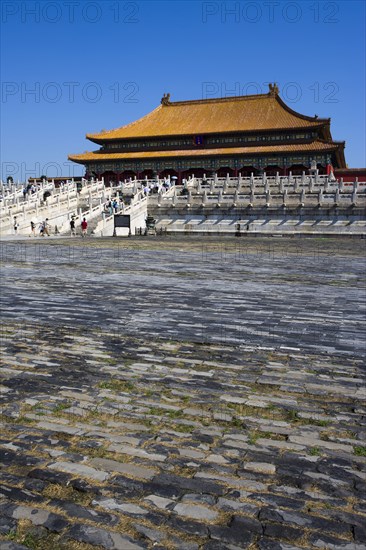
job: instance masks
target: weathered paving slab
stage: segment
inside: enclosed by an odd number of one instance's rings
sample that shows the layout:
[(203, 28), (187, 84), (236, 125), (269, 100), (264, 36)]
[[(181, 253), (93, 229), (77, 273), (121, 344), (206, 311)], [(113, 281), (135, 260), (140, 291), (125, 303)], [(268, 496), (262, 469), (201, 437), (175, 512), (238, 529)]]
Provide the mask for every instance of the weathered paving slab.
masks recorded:
[(365, 249), (363, 240), (219, 239), (209, 239), (74, 240), (48, 243), (2, 243), (1, 397), (2, 401), (1, 436), (0, 547), (12, 550), (31, 547), (37, 550), (147, 549), (172, 550), (287, 550), (324, 548), (366, 550), (365, 357)]
[(142, 467), (137, 465), (126, 463), (122, 463), (117, 461), (101, 458), (95, 458), (90, 460), (91, 465), (106, 471), (111, 472), (117, 472), (132, 475), (130, 476), (145, 479), (152, 479), (156, 475), (157, 471), (153, 469), (149, 468)]
[(216, 519), (219, 513), (207, 507), (198, 504), (192, 505), (188, 504), (180, 503), (173, 508), (174, 512), (181, 516), (190, 518), (198, 520), (208, 520), (208, 521)]
[(88, 478), (98, 481), (105, 481), (110, 475), (106, 472), (100, 471), (90, 467), (83, 465), (76, 464), (64, 462), (60, 461), (46, 466), (50, 469), (77, 475)]

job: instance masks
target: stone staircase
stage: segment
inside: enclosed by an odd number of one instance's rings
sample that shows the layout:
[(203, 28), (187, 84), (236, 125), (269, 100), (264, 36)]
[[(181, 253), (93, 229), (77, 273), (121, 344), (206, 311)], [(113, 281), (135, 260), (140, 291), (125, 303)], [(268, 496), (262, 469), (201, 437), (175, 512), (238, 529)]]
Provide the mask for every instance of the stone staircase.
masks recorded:
[[(85, 216), (89, 222), (99, 215), (105, 202), (111, 195), (113, 188), (106, 188), (103, 180), (97, 181), (91, 181), (83, 180), (81, 190), (77, 188), (76, 183), (72, 181), (56, 189), (53, 183), (42, 185), (36, 193), (21, 200), (18, 198), (22, 192), (17, 189), (7, 194), (1, 207), (0, 216), (0, 225), (1, 235), (9, 235), (14, 234), (14, 218), (16, 217), (18, 225), (18, 234), (27, 236), (30, 232), (30, 222), (39, 222), (47, 218), (51, 227), (51, 231), (61, 234), (70, 232), (69, 222), (71, 215), (75, 216), (76, 224), (81, 222), (81, 216)], [(44, 202), (44, 194), (47, 189), (51, 194)]]

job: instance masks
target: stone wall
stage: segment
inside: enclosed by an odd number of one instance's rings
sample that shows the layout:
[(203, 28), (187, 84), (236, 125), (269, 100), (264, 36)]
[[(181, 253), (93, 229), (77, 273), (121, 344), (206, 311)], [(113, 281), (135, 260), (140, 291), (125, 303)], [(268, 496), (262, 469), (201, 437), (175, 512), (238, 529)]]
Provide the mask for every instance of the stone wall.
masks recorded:
[(330, 181), (328, 177), (319, 175), (292, 177), (269, 177), (264, 176), (259, 178), (213, 178), (209, 180), (194, 178), (186, 183), (185, 189), (176, 187), (165, 197), (149, 197), (148, 213), (157, 219), (157, 230), (172, 233), (199, 233), (214, 234), (253, 233), (296, 234), (300, 233), (313, 234), (366, 234), (366, 182), (347, 183), (342, 180)]

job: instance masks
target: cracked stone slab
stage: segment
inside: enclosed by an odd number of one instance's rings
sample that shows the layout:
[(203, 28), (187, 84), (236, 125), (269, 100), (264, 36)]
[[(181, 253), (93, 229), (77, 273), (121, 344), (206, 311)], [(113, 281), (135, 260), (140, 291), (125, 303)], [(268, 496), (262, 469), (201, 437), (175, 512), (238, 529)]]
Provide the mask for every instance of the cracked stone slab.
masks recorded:
[(261, 462), (248, 462), (243, 465), (245, 471), (246, 470), (252, 472), (267, 474), (271, 475), (275, 474), (276, 470), (276, 469), (275, 465), (267, 463)]
[(135, 504), (130, 503), (126, 502), (118, 502), (114, 498), (98, 499), (92, 501), (93, 506), (99, 506), (107, 510), (112, 510), (130, 514), (134, 516), (146, 515), (148, 512), (147, 510)]
[(114, 445), (110, 445), (109, 450), (119, 453), (137, 457), (142, 458), (148, 459), (152, 461), (163, 462), (166, 460), (167, 456), (159, 453), (150, 453), (142, 449), (132, 447), (125, 445), (112, 444)]
[(125, 474), (142, 479), (146, 479), (150, 480), (156, 475), (157, 469), (148, 468), (129, 463), (124, 463), (102, 458), (94, 458), (90, 460), (89, 459), (89, 463), (96, 468), (103, 470), (107, 472), (116, 472)]
[(108, 550), (144, 550), (146, 547), (118, 533), (94, 527), (87, 525), (77, 524), (70, 528), (66, 536), (71, 539), (75, 539), (75, 540), (96, 546), (99, 545)]
[(314, 438), (289, 435), (289, 441), (296, 444), (313, 447), (318, 447), (338, 451), (343, 451), (347, 453), (353, 453), (353, 446), (341, 444)]
[(176, 514), (180, 516), (186, 517), (197, 520), (205, 520), (210, 521), (215, 520), (218, 516), (218, 512), (215, 511), (205, 506), (198, 504), (189, 504), (179, 503), (173, 509)]
[(103, 481), (107, 480), (110, 476), (107, 472), (101, 471), (84, 465), (66, 462), (60, 461), (48, 465), (47, 467), (48, 469), (78, 475), (92, 479), (98, 481)]

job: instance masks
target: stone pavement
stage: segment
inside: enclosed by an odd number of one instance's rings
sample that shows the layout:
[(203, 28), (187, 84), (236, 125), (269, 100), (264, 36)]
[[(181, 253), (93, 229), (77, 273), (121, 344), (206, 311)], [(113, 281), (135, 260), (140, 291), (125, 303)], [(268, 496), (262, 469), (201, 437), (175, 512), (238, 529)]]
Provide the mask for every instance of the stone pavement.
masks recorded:
[(237, 549), (288, 550), (300, 548), (365, 549), (366, 532), (365, 355), (365, 257), (363, 240), (211, 239), (149, 239), (81, 241), (2, 242), (2, 272), (1, 389), (2, 399), (0, 527), (0, 549), (34, 548), (40, 550), (136, 549), (233, 550)]

